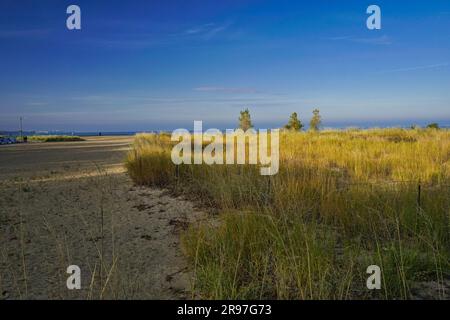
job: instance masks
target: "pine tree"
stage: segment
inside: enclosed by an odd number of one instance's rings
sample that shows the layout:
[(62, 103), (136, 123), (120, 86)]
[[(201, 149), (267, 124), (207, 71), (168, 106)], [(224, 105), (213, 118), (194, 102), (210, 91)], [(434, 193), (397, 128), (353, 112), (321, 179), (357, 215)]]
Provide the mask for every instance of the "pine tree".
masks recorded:
[(303, 128), (303, 124), (302, 123), (298, 118), (298, 116), (296, 112), (292, 113), (289, 119), (288, 123), (285, 127), (286, 129), (295, 131), (299, 131)]
[(310, 125), (309, 130), (312, 131), (318, 131), (321, 125), (322, 120), (319, 109), (314, 109), (313, 112), (313, 116), (310, 121)]
[(427, 128), (432, 129), (438, 129), (440, 128), (438, 123), (431, 123), (427, 125)]
[(240, 112), (239, 123), (239, 128), (243, 130), (243, 131), (247, 131), (248, 129), (253, 128), (253, 125), (252, 125), (250, 113), (248, 109), (244, 109), (246, 110)]

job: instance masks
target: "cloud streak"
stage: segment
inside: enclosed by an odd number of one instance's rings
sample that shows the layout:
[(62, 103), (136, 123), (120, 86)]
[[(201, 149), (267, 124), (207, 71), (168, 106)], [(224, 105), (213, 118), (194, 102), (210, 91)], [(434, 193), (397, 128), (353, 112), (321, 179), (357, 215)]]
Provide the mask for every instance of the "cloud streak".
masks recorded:
[(385, 35), (377, 37), (374, 37), (360, 38), (352, 36), (340, 36), (328, 38), (329, 40), (336, 41), (344, 41), (363, 44), (376, 45), (388, 45), (392, 44), (392, 42), (391, 38)]
[(259, 91), (253, 88), (245, 87), (228, 87), (208, 86), (200, 86), (202, 87), (197, 87), (193, 89), (194, 91), (205, 92), (225, 93), (232, 94), (254, 94), (259, 93)]
[(152, 47), (176, 45), (182, 43), (189, 43), (193, 41), (207, 41), (211, 40), (227, 30), (232, 24), (231, 22), (221, 24), (209, 23), (187, 29), (173, 34), (161, 33), (140, 32), (130, 33), (118, 33), (111, 36), (96, 36), (83, 39), (82, 41), (90, 45), (96, 45), (109, 48), (123, 48), (127, 49), (131, 48), (136, 49), (140, 49)]
[(200, 38), (204, 40), (209, 40), (216, 36), (218, 34), (227, 30), (233, 23), (231, 22), (224, 22), (226, 23), (219, 24), (213, 23), (209, 23), (193, 27), (188, 29), (181, 33), (184, 36)]
[(377, 73), (382, 74), (388, 73), (405, 72), (415, 71), (419, 70), (436, 69), (447, 67), (450, 65), (449, 63), (441, 63), (439, 64), (433, 64), (427, 65), (417, 66), (402, 68), (387, 70), (377, 72)]
[(215, 23), (209, 23), (202, 25), (193, 27), (184, 31), (183, 34), (187, 35), (191, 35), (200, 34), (208, 30), (215, 25), (213, 24)]

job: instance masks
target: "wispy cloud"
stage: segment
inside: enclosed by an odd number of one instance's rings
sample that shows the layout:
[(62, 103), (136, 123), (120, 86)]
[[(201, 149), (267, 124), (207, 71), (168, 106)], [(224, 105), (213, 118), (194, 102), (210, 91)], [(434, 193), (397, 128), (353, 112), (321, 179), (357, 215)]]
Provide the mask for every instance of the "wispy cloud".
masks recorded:
[(351, 41), (359, 43), (362, 43), (374, 45), (388, 45), (392, 44), (392, 41), (388, 36), (384, 35), (383, 36), (372, 38), (354, 38), (349, 41)]
[(206, 40), (212, 39), (213, 37), (222, 32), (228, 29), (228, 28), (234, 23), (229, 21), (221, 24), (213, 23), (209, 23), (189, 28), (181, 33), (181, 35), (188, 36), (192, 36)]
[(380, 71), (376, 73), (382, 74), (387, 73), (406, 72), (419, 70), (436, 69), (447, 67), (450, 65), (449, 63), (442, 63), (438, 64), (434, 64), (417, 66), (402, 68), (386, 70)]
[(332, 37), (326, 38), (329, 40), (335, 41), (348, 40), (352, 38), (352, 36), (335, 36), (337, 37)]
[(140, 49), (164, 45), (169, 45), (172, 43), (167, 39), (160, 39), (162, 38), (151, 34), (141, 34), (137, 34), (117, 35), (113, 37), (104, 38), (100, 37), (94, 37), (86, 38), (81, 41), (90, 45), (95, 45), (104, 47), (117, 49), (121, 48), (126, 49)]
[(168, 46), (191, 41), (207, 41), (213, 39), (226, 30), (232, 25), (232, 22), (227, 22), (222, 24), (210, 23), (198, 26), (196, 26), (174, 33), (157, 32), (153, 33), (149, 32), (119, 33), (107, 36), (101, 35), (91, 37), (83, 39), (82, 41), (91, 45), (96, 45), (109, 48), (123, 48), (130, 49), (128, 48), (138, 49), (161, 46)]
[(340, 36), (328, 38), (329, 40), (336, 41), (345, 41), (364, 44), (375, 45), (388, 45), (392, 44), (392, 42), (391, 38), (385, 35), (381, 35), (383, 36), (375, 37), (371, 37), (363, 38), (351, 36)]
[(29, 102), (25, 104), (28, 106), (45, 106), (49, 104), (46, 102), (40, 102), (36, 101), (38, 102)]
[(252, 94), (259, 93), (259, 91), (253, 88), (245, 87), (228, 87), (208, 86), (200, 86), (202, 87), (197, 87), (193, 89), (194, 91), (207, 92), (230, 93), (228, 94)]
[(205, 24), (198, 26), (193, 27), (186, 30), (183, 33), (187, 35), (192, 35), (202, 33), (210, 29), (214, 26), (214, 23), (207, 23), (209, 24)]

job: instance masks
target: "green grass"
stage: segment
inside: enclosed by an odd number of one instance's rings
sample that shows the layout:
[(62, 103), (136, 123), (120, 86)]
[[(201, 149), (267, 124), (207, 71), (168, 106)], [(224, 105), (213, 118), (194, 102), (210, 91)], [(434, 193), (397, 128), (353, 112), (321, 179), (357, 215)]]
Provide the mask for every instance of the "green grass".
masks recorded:
[(29, 136), (27, 137), (29, 142), (65, 142), (80, 141), (84, 141), (84, 139), (78, 136), (74, 136), (54, 135), (44, 135), (42, 136)]
[[(184, 250), (191, 263), (194, 274), (193, 291), (195, 296), (204, 298), (249, 299), (269, 298), (286, 299), (364, 299), (368, 298), (411, 299), (411, 287), (419, 281), (436, 281), (441, 287), (444, 280), (450, 278), (450, 132), (446, 130), (428, 130), (374, 129), (370, 130), (329, 131), (318, 133), (283, 133), (280, 137), (280, 172), (274, 177), (261, 176), (257, 167), (248, 165), (180, 165), (177, 171), (170, 158), (172, 143), (167, 135), (138, 135), (126, 163), (130, 175), (136, 183), (168, 188), (178, 193), (182, 192), (207, 206), (217, 208), (220, 212), (214, 224), (206, 223), (191, 226), (183, 237)], [(382, 268), (382, 290), (370, 291), (366, 288), (366, 268), (373, 263)]]

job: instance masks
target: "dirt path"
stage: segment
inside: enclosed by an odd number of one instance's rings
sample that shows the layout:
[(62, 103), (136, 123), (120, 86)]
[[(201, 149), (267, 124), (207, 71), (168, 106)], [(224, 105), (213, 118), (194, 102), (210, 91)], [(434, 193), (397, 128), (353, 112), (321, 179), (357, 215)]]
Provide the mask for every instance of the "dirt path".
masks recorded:
[[(191, 222), (205, 218), (204, 214), (195, 210), (191, 202), (178, 198), (173, 198), (164, 191), (134, 186), (126, 174), (122, 165), (123, 159), (131, 138), (90, 138), (87, 142), (10, 146), (0, 149), (0, 299), (30, 298), (34, 299), (101, 298), (173, 299), (189, 297), (190, 276), (180, 248), (179, 231)], [(82, 290), (68, 290), (66, 286), (67, 275), (66, 270), (69, 265), (77, 265), (81, 268)]]

